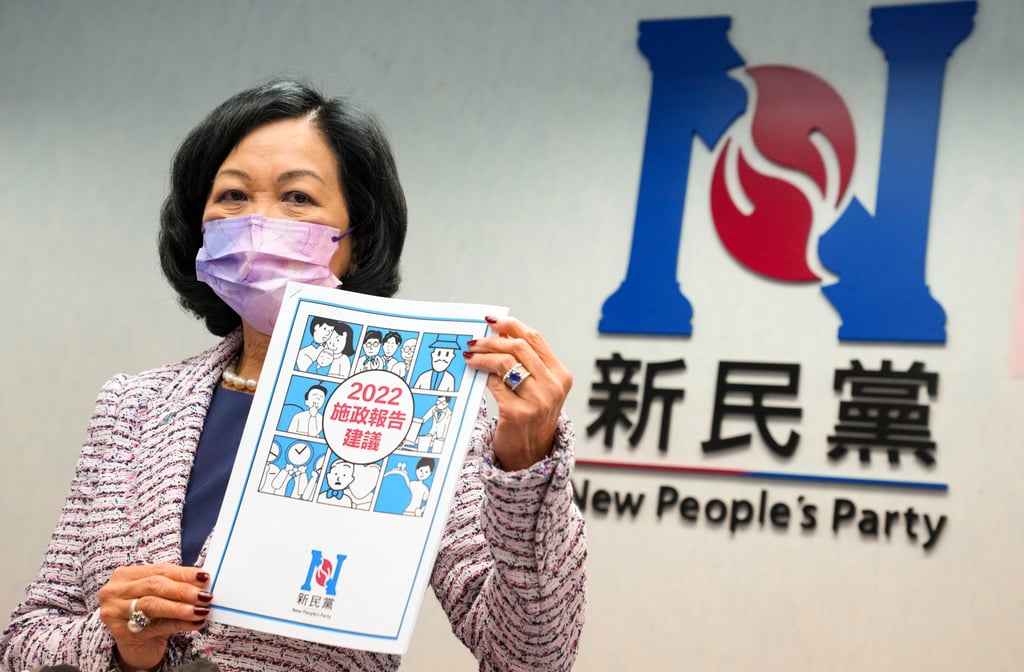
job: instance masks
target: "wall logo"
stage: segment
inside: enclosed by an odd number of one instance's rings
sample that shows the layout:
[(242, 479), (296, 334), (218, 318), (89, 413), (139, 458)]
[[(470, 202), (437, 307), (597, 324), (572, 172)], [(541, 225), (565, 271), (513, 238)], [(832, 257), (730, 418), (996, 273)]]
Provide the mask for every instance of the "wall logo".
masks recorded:
[[(745, 150), (739, 143), (743, 141), (727, 131), (713, 174), (710, 197), (712, 217), (722, 245), (744, 266), (765, 276), (784, 281), (816, 281), (821, 278), (807, 266), (807, 248), (814, 217), (814, 200), (826, 205), (838, 206), (847, 193), (854, 165), (856, 143), (853, 120), (844, 102), (831, 86), (813, 74), (792, 67), (762, 66), (746, 70), (757, 86), (757, 104), (753, 112), (750, 133), (752, 146)], [(808, 177), (816, 188), (815, 193), (805, 194), (789, 181), (755, 171), (746, 158), (752, 151), (772, 164), (798, 171)], [(815, 131), (832, 147), (839, 174), (829, 177), (821, 154), (812, 140)], [(747, 214), (727, 185), (729, 173), (734, 174), (753, 208)]]
[[(747, 90), (727, 72), (746, 63), (728, 39), (730, 17), (640, 21), (638, 47), (650, 63), (653, 77), (648, 124), (632, 244), (626, 278), (604, 304), (598, 331), (609, 333), (692, 335), (693, 308), (677, 283), (679, 249), (693, 137), (698, 135), (709, 150), (723, 143), (712, 177), (709, 197), (713, 222), (722, 244), (740, 264), (771, 279), (788, 282), (821, 281), (806, 261), (817, 203), (827, 203), (836, 209), (847, 197), (856, 156), (854, 121), (840, 95), (825, 81), (805, 70), (781, 65), (746, 68), (757, 89), (757, 104), (749, 110)], [(817, 242), (817, 260), (839, 279), (821, 289), (842, 320), (837, 335), (843, 341), (946, 342), (946, 313), (928, 289), (925, 273), (930, 210), (945, 66), (954, 49), (972, 33), (976, 1), (877, 7), (871, 10), (870, 37), (886, 56), (889, 70), (875, 212), (870, 214), (854, 195)], [(764, 164), (804, 174), (817, 191), (809, 193), (781, 177), (757, 170), (749, 159), (753, 154)], [(830, 174), (815, 143), (825, 141), (836, 158), (837, 174)], [(743, 145), (736, 121), (750, 114), (750, 144)], [(742, 189), (747, 205), (730, 188), (730, 179)]]

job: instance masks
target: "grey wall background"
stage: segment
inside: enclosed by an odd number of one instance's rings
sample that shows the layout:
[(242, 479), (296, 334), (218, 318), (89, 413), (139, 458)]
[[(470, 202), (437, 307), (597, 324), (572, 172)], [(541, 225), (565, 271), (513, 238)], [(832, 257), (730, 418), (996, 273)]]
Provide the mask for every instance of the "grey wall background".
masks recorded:
[[(0, 414), (6, 444), (0, 453), (0, 609), (12, 609), (37, 568), (60, 508), (97, 390), (107, 377), (179, 359), (214, 342), (201, 325), (179, 311), (158, 270), (155, 251), (156, 223), (171, 154), (188, 129), (229, 94), (275, 74), (305, 76), (328, 92), (355, 95), (374, 107), (389, 128), (411, 212), (401, 297), (504, 304), (542, 331), (578, 378), (568, 409), (584, 425), (595, 356), (638, 343), (596, 336), (597, 308), (621, 277), (631, 234), (650, 87), (648, 67), (634, 45), (639, 18), (737, 14), (731, 36), (753, 63), (798, 62), (827, 76), (856, 108), (862, 165), (854, 178), (857, 194), (871, 203), (884, 97), (884, 60), (866, 45), (867, 1), (750, 0), (405, 2), (127, 1), (36, 2), (0, 0), (0, 221), (4, 230)], [(948, 263), (930, 270), (956, 310), (958, 330), (940, 361), (960, 384), (949, 404), (965, 415), (948, 420), (964, 460), (951, 465), (963, 487), (943, 505), (956, 517), (960, 539), (929, 560), (851, 541), (738, 540), (640, 523), (591, 520), (591, 605), (578, 669), (968, 669), (1016, 669), (1024, 653), (1019, 633), (1024, 597), (1011, 565), (1023, 549), (1019, 521), (1024, 465), (1019, 453), (1021, 386), (1005, 376), (1024, 170), (1021, 132), (1024, 5), (1014, 0), (982, 0), (975, 35), (960, 47), (948, 73), (931, 245)], [(403, 669), (476, 669), (430, 596)], [(753, 290), (738, 280), (704, 275), (711, 281), (687, 286), (717, 306)], [(765, 346), (771, 358), (808, 356), (804, 341), (789, 334)], [(734, 303), (736, 315), (772, 304), (772, 295), (756, 295), (750, 304)], [(647, 353), (667, 360), (672, 344), (647, 342)], [(704, 235), (688, 224), (686, 244), (695, 251)], [(623, 489), (651, 483), (639, 477), (622, 477)], [(988, 451), (985, 462), (970, 462), (971, 446)]]

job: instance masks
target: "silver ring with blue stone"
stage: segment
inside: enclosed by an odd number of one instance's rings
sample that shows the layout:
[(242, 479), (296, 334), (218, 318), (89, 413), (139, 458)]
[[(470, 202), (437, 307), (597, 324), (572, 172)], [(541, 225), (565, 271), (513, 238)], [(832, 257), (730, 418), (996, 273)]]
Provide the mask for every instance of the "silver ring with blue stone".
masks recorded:
[(150, 618), (141, 610), (136, 609), (138, 598), (134, 598), (130, 605), (127, 626), (128, 630), (134, 634), (138, 634), (146, 627), (150, 624)]
[(519, 385), (531, 375), (529, 371), (520, 363), (517, 363), (505, 373), (502, 380), (511, 391), (515, 391)]

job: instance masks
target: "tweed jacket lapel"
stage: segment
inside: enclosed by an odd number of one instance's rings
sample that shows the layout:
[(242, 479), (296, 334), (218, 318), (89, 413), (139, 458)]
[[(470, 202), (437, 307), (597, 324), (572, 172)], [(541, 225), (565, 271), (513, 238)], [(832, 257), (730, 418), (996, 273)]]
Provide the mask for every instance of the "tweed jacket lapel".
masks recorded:
[(135, 487), (136, 505), (128, 514), (136, 519), (131, 522), (145, 532), (140, 536), (137, 561), (147, 563), (181, 563), (181, 521), (185, 497), (197, 447), (215, 386), (219, 383), (222, 370), (241, 345), (241, 331), (236, 331), (214, 347), (169, 369), (159, 370), (165, 374), (154, 380), (148, 400), (140, 401), (138, 442), (135, 458), (138, 462)]

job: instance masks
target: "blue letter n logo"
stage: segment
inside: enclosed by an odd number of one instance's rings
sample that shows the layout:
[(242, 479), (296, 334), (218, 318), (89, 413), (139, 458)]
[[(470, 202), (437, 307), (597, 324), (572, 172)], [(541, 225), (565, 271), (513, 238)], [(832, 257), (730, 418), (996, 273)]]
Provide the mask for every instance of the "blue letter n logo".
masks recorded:
[[(970, 1), (876, 7), (871, 10), (870, 36), (888, 61), (888, 77), (876, 206), (873, 215), (855, 197), (818, 242), (818, 255), (822, 264), (839, 277), (837, 281), (821, 289), (842, 320), (837, 334), (842, 341), (946, 342), (946, 312), (932, 296), (924, 277), (941, 100), (946, 63), (957, 45), (971, 33), (978, 2)], [(640, 21), (638, 46), (652, 69), (652, 91), (631, 250), (625, 280), (605, 301), (598, 331), (605, 333), (691, 335), (693, 311), (678, 282), (679, 248), (694, 136), (713, 149), (747, 107), (747, 90), (727, 73), (745, 63), (726, 35), (732, 22), (728, 17), (707, 18)]]
[(322, 551), (312, 549), (310, 562), (304, 584), (300, 590), (309, 591), (313, 583), (323, 588), (327, 596), (335, 596), (337, 583), (340, 575), (340, 569), (347, 556), (336, 554), (336, 562), (332, 564), (330, 560), (323, 557)]

